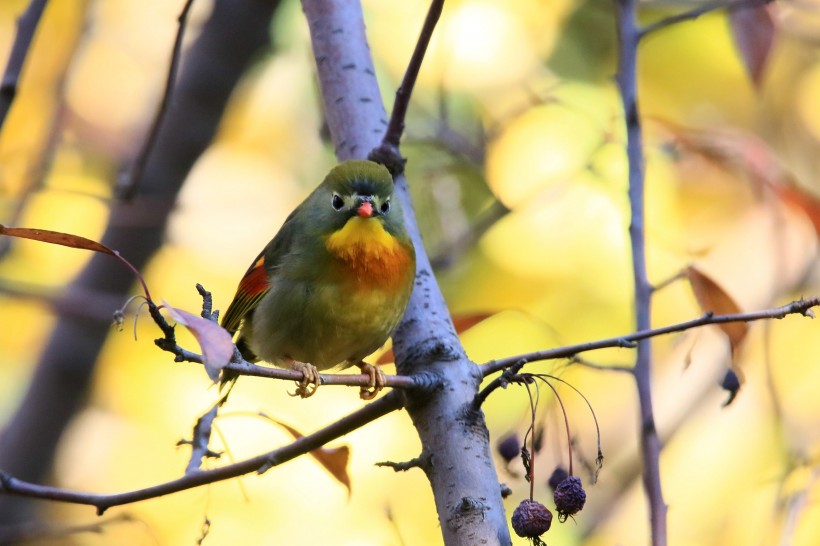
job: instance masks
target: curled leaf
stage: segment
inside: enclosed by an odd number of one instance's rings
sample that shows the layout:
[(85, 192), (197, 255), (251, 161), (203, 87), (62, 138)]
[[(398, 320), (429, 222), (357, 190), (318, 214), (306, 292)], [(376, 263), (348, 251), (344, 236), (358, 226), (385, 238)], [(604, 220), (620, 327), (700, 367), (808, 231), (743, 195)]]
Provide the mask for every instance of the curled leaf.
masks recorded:
[(765, 4), (752, 8), (729, 10), (729, 20), (733, 38), (746, 70), (755, 86), (760, 87), (766, 66), (774, 41), (776, 30), (775, 23), (771, 13)]
[[(451, 317), (456, 333), (461, 334), (472, 327), (495, 314), (494, 312), (472, 312), (474, 313), (454, 314)], [(382, 365), (392, 363), (395, 358), (392, 349), (389, 349), (381, 354), (377, 360), (376, 365)]]
[(0, 234), (13, 237), (29, 239), (73, 248), (90, 250), (116, 256), (119, 254), (104, 245), (95, 241), (76, 235), (66, 233), (47, 230), (27, 228), (13, 228), (0, 225)]
[(165, 304), (168, 311), (176, 322), (186, 327), (194, 336), (201, 348), (205, 370), (212, 381), (216, 382), (222, 369), (229, 363), (233, 355), (234, 347), (231, 335), (217, 323), (180, 309), (174, 308)]
[[(711, 312), (715, 314), (736, 314), (741, 313), (741, 309), (732, 297), (715, 281), (695, 266), (689, 266), (686, 272), (696, 299), (703, 312)], [(732, 352), (733, 362), (737, 360), (737, 353), (748, 332), (749, 326), (744, 322), (718, 323), (717, 325), (726, 335), (729, 340)], [(741, 371), (736, 369), (738, 376), (742, 379)]]
[(31, 228), (12, 228), (0, 224), (0, 234), (12, 237), (28, 239), (57, 245), (103, 253), (113, 256), (126, 265), (134, 274), (140, 282), (147, 300), (151, 301), (150, 293), (144, 280), (137, 269), (117, 251), (110, 248), (98, 242), (77, 235), (47, 230)]
[[(349, 446), (342, 446), (335, 448), (319, 448), (311, 451), (310, 455), (316, 459), (331, 475), (346, 487), (349, 494), (351, 491), (351, 483), (350, 478), (347, 472), (347, 466), (349, 461), (350, 451)], [(304, 435), (294, 428), (287, 424), (263, 414), (264, 417), (282, 427), (296, 439), (302, 438)]]

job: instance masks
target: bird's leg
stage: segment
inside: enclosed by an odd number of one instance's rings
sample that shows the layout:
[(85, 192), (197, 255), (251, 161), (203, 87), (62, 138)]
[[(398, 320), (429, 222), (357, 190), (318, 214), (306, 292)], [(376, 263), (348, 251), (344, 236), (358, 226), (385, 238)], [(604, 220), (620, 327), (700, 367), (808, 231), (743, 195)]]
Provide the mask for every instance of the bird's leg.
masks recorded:
[(312, 364), (293, 360), (289, 360), (289, 367), (294, 370), (302, 372), (303, 378), (298, 384), (297, 389), (292, 393), (288, 393), (292, 396), (298, 396), (302, 398), (307, 398), (315, 394), (321, 382), (317, 368)]
[(386, 380), (384, 374), (379, 367), (361, 361), (355, 364), (360, 368), (361, 372), (369, 376), (369, 384), (366, 386), (362, 386), (360, 390), (360, 397), (364, 400), (370, 400), (376, 397), (380, 391), (384, 388)]

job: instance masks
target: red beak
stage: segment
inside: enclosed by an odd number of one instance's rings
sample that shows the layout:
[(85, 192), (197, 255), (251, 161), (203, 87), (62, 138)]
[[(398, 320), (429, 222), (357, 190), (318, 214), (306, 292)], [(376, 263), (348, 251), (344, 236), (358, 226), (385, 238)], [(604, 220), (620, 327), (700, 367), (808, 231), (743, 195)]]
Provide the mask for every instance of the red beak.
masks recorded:
[(368, 201), (366, 201), (361, 204), (357, 210), (358, 216), (364, 218), (369, 218), (373, 216), (373, 205)]

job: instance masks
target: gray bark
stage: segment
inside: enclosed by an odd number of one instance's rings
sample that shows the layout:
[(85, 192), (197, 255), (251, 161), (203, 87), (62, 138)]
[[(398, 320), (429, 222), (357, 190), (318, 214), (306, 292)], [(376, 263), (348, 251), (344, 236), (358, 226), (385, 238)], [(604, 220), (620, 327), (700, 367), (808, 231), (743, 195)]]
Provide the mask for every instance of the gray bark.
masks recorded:
[[(394, 335), (394, 347), (399, 373), (408, 375), (423, 372), (434, 373), (444, 380), (444, 388), (423, 397), (407, 392), (407, 408), (423, 445), (422, 465), (433, 490), (444, 541), (447, 545), (511, 544), (498, 478), (490, 454), (489, 436), (482, 412), (472, 406), (481, 378), (478, 368), (467, 358), (454, 330), (449, 313), (423, 248), (404, 177), (397, 178), (397, 190), (403, 201), (408, 229), (416, 245), (417, 267), (416, 282), (410, 304), (403, 320)], [(360, 4), (355, 0), (303, 0), (303, 8), (308, 19), (327, 120), (339, 160), (364, 157), (381, 141), (387, 122), (365, 34)]]

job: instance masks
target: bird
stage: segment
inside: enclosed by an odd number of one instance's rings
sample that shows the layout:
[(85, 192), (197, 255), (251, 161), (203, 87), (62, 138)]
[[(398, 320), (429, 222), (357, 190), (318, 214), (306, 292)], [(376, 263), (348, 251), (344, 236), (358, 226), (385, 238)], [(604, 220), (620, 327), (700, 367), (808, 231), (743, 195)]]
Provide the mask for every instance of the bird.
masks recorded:
[(250, 362), (266, 361), (276, 366), (301, 371), (304, 377), (293, 394), (305, 398), (314, 394), (320, 384), (319, 370), (357, 366), (370, 378), (369, 384), (360, 390), (361, 399), (371, 399), (383, 388), (385, 380), (381, 369), (362, 361), (386, 342), (404, 314), (412, 292), (415, 275), (415, 249), (406, 229), (401, 204), (395, 195), (393, 178), (384, 166), (368, 160), (347, 160), (333, 167), (324, 179), (287, 218), (279, 230), (254, 261), (240, 281), (235, 295), (220, 323), (233, 336), (238, 332), (236, 345), (244, 359)]

